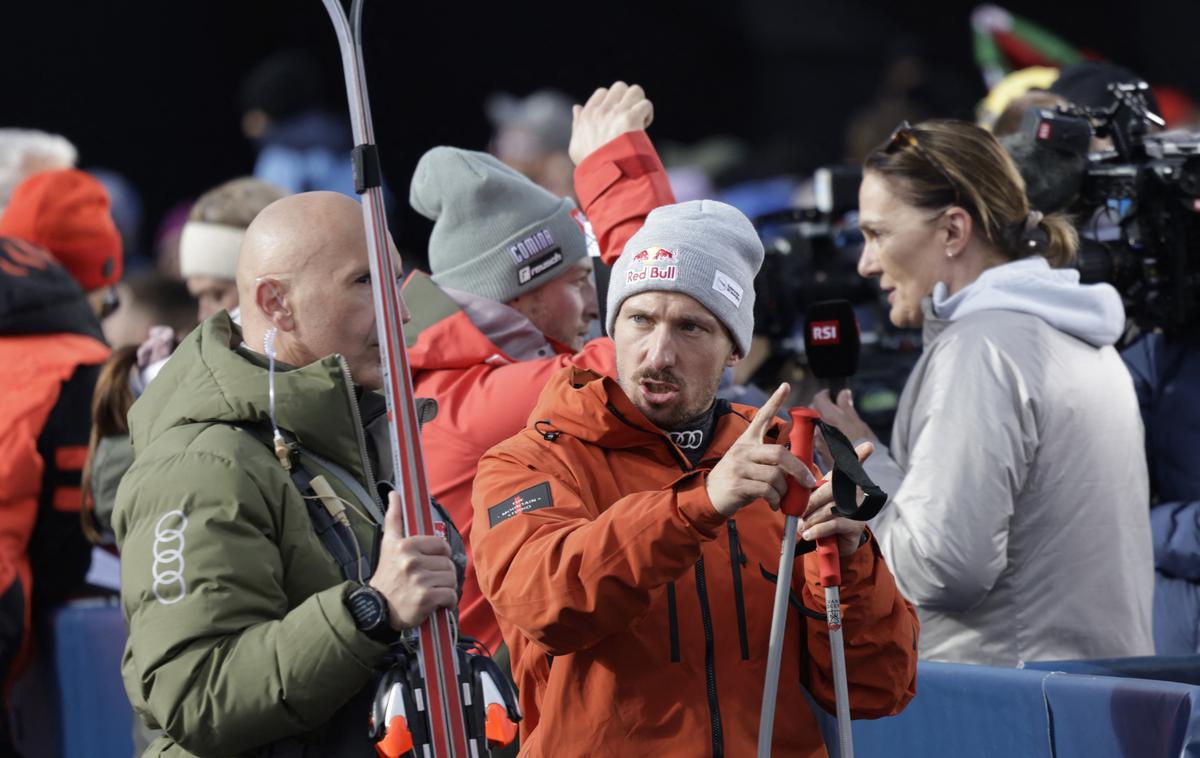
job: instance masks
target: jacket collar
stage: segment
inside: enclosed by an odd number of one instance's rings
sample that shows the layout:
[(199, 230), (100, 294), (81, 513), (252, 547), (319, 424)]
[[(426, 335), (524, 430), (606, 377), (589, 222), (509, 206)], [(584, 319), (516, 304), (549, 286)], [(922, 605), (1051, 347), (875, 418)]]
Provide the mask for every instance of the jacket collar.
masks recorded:
[[(668, 434), (648, 420), (613, 379), (585, 369), (569, 366), (553, 374), (530, 417), (530, 426), (543, 435), (549, 431), (558, 431), (607, 449), (639, 450), (663, 464), (687, 466), (685, 455), (676, 449)], [(737, 441), (757, 409), (718, 400), (713, 435), (700, 466), (706, 467), (715, 463)], [(780, 434), (786, 428), (783, 420), (775, 419), (768, 431), (768, 440), (781, 439)]]
[(412, 319), (404, 328), (410, 361), (414, 370), (428, 370), (462, 368), (488, 363), (501, 365), (574, 352), (569, 348), (549, 339), (522, 314), (505, 304), (458, 290), (440, 287), (425, 273), (415, 270), (404, 283), (403, 294)]
[[(136, 452), (142, 453), (153, 440), (173, 427), (193, 423), (222, 423), (270, 428), (267, 359), (244, 346), (240, 330), (223, 311), (204, 322), (185, 339), (130, 411), (131, 435)], [(372, 397), (353, 384), (343, 360), (336, 354), (299, 368), (275, 364), (276, 416), (280, 427), (292, 433), (304, 447), (343, 466), (366, 482), (363, 434), (361, 427), (363, 413), (373, 413), (377, 404)]]

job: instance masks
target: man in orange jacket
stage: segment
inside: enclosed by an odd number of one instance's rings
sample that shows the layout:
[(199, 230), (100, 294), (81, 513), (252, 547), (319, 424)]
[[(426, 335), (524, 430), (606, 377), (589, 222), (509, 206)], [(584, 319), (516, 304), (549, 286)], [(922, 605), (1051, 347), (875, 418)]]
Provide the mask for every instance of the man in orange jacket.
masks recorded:
[[(754, 281), (764, 250), (750, 222), (732, 207), (707, 200), (657, 208), (629, 241), (613, 270), (606, 316), (616, 349), (616, 380), (575, 367), (564, 367), (551, 378), (524, 430), (483, 456), (474, 485), (474, 554), (481, 588), (494, 609), (510, 649), (525, 716), (521, 725), (523, 756), (745, 756), (755, 754), (775, 581), (767, 568), (776, 566), (784, 519), (776, 510), (790, 478), (812, 488), (813, 477), (782, 445), (787, 427), (774, 416), (788, 394), (784, 384), (760, 411), (714, 399), (721, 372), (747, 351), (753, 328)], [(901, 595), (865, 524), (832, 518), (830, 487), (815, 490), (801, 528), (805, 540), (837, 534), (842, 558), (844, 629), (852, 714), (860, 719), (899, 712), (915, 693), (918, 617)], [(801, 575), (785, 578), (793, 588), (773, 739), (773, 755), (816, 756), (825, 754), (815, 720), (800, 694), (803, 686), (827, 709), (833, 709), (832, 666), (815, 554), (805, 557)]]
[[(433, 278), (416, 271), (405, 283), (404, 296), (414, 319), (405, 328), (416, 396), (436, 400), (438, 412), (421, 430), (432, 496), (446, 508), (469, 546), (472, 522), (471, 485), (479, 457), (489, 448), (520, 430), (549, 376), (566, 364), (580, 365), (611, 375), (615, 372), (613, 345), (607, 337), (583, 342), (598, 310), (585, 229), (593, 229), (602, 259), (610, 265), (653, 207), (674, 202), (664, 169), (645, 132), (654, 112), (641, 88), (620, 83), (597, 90), (584, 106), (577, 106), (570, 151), (577, 164), (575, 186), (586, 218), (567, 199), (557, 198), (485, 153), (435, 147), (422, 158), (412, 180), (411, 205), (436, 223), (428, 247)], [(472, 560), (468, 565), (460, 608), (462, 629), (496, 651), (502, 637), (489, 605), (480, 593)]]

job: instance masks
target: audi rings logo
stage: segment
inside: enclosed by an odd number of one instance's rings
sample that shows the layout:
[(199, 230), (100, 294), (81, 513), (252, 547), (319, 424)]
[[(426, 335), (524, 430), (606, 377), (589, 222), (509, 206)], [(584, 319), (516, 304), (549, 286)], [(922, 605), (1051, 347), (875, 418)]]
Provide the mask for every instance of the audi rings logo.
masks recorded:
[(186, 596), (187, 588), (183, 572), (185, 564), (183, 552), (185, 547), (185, 531), (188, 521), (182, 510), (175, 509), (162, 515), (155, 526), (155, 539), (153, 547), (153, 557), (152, 574), (153, 580), (152, 591), (157, 600), (164, 605), (176, 604)]
[(700, 429), (680, 432), (670, 432), (669, 435), (673, 441), (680, 449), (687, 450), (692, 450), (699, 449), (703, 443), (704, 439), (704, 433)]

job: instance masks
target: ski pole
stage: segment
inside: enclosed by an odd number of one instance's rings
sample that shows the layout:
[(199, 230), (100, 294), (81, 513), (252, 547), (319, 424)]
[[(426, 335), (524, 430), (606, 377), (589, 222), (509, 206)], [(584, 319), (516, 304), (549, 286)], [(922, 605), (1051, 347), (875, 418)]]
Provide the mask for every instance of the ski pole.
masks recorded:
[(853, 758), (853, 741), (849, 708), (849, 701), (840, 605), (840, 556), (836, 537), (832, 536), (817, 539), (817, 552), (821, 581), (824, 591), (834, 680), (835, 702), (840, 758)]
[[(794, 562), (798, 522), (808, 505), (810, 490), (791, 481), (780, 508), (785, 515), (785, 526), (776, 585), (768, 652), (768, 658), (759, 729), (758, 758), (770, 758), (780, 666), (785, 635), (790, 588)], [(811, 409), (799, 408), (790, 410), (793, 425), (791, 435), (792, 453), (811, 469), (812, 449), (812, 435), (815, 421), (820, 416)]]
[[(338, 37), (355, 146), (352, 153), (356, 191), (361, 194), (385, 393), (393, 464), (403, 511), (405, 535), (445, 535), (445, 524), (433, 510), (425, 471), (403, 327), (397, 267), (389, 249), (382, 190), (382, 171), (374, 138), (362, 54), (362, 0), (353, 0), (349, 20), (340, 0), (322, 0)], [(468, 732), (463, 707), (452, 609), (438, 609), (416, 631), (420, 679), (424, 687), (418, 709), (427, 717), (430, 743), (424, 755), (433, 758), (467, 758), (487, 748), (475, 744), (473, 753), (468, 747)]]
[[(780, 507), (785, 515), (785, 526), (772, 620), (766, 677), (760, 722), (758, 758), (770, 758), (780, 665), (786, 632), (787, 613), (799, 518), (803, 516), (809, 501), (810, 491), (792, 481)], [(843, 758), (853, 758), (840, 611), (840, 559), (836, 536), (818, 539), (817, 550), (822, 584), (825, 588), (827, 616), (829, 622), (839, 740)], [(806, 466), (812, 469), (812, 444), (814, 427), (820, 415), (808, 408), (790, 409), (792, 428), (789, 440), (792, 452)]]

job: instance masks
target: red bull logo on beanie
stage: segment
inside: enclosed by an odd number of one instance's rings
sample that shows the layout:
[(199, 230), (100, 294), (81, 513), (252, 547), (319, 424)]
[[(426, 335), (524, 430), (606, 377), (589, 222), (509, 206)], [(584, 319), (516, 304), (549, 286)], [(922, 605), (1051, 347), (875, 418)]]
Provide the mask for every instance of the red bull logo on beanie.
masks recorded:
[(664, 248), (653, 246), (636, 253), (633, 257), (631, 265), (626, 275), (628, 284), (646, 281), (672, 281), (676, 279), (678, 269), (677, 256), (672, 252)]

